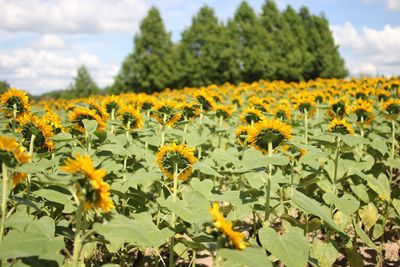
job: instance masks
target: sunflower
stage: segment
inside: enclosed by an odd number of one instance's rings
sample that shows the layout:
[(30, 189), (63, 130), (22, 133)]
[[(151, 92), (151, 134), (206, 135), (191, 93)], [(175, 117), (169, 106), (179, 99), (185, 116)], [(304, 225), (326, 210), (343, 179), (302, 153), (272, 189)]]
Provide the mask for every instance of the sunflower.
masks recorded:
[(232, 108), (230, 106), (222, 105), (217, 105), (215, 106), (216, 116), (220, 118), (221, 117), (225, 119), (231, 116), (233, 112)]
[(177, 166), (178, 179), (182, 180), (186, 180), (190, 176), (192, 172), (192, 165), (198, 160), (194, 155), (195, 148), (190, 148), (185, 145), (176, 145), (175, 143), (170, 145), (165, 145), (160, 148), (156, 155), (157, 164), (161, 170), (168, 178), (173, 179), (174, 173), (174, 166)]
[(6, 164), (9, 167), (13, 168), (17, 166), (18, 164), (22, 164), (28, 162), (30, 158), (30, 156), (24, 152), (24, 150), (18, 143), (14, 137), (0, 136), (0, 158), (1, 162)]
[(253, 123), (256, 123), (260, 121), (265, 119), (265, 117), (260, 110), (253, 108), (245, 108), (240, 118), (243, 123), (250, 125)]
[(161, 124), (167, 123), (166, 124), (171, 127), (176, 123), (176, 122), (180, 120), (182, 116), (179, 112), (178, 106), (176, 102), (169, 100), (164, 100), (166, 101), (161, 101), (154, 105), (153, 110), (153, 115), (157, 121)]
[(143, 124), (143, 120), (139, 110), (130, 105), (131, 106), (125, 106), (121, 108), (120, 113), (119, 113), (121, 118), (124, 125), (128, 126), (128, 124), (130, 125), (129, 128), (132, 129), (141, 128)]
[(248, 132), (250, 128), (250, 126), (248, 125), (240, 125), (236, 130), (236, 136), (239, 144), (243, 145), (247, 139)]
[(291, 116), (291, 110), (289, 105), (288, 104), (280, 103), (282, 104), (278, 104), (274, 109), (273, 107), (272, 114), (277, 118), (283, 121), (290, 120)]
[(92, 97), (91, 96), (88, 100), (89, 109), (91, 110), (95, 110), (96, 113), (103, 121), (107, 121), (108, 117), (108, 115), (106, 109), (101, 105)]
[(203, 90), (199, 90), (194, 93), (194, 97), (198, 100), (201, 106), (203, 111), (209, 111), (214, 109), (216, 104), (213, 98), (209, 96), (209, 93), (208, 93)]
[(354, 134), (354, 130), (350, 124), (346, 123), (345, 119), (338, 120), (337, 118), (334, 118), (328, 127), (328, 131), (332, 133), (347, 134)]
[(269, 153), (268, 152), (268, 144), (271, 143), (273, 150), (286, 140), (290, 139), (292, 130), (290, 126), (283, 122), (278, 119), (267, 119), (254, 124), (249, 130), (248, 137), (248, 141), (251, 145), (265, 154)]
[(208, 208), (215, 226), (229, 239), (232, 244), (236, 249), (241, 250), (245, 249), (247, 245), (246, 244), (243, 240), (244, 240), (244, 235), (241, 233), (233, 230), (232, 226), (232, 222), (228, 221), (226, 221), (223, 215), (220, 211), (219, 208), (219, 204), (215, 201), (212, 206), (213, 207)]
[(339, 99), (334, 99), (330, 101), (330, 108), (328, 111), (328, 115), (332, 118), (339, 117), (337, 118), (342, 118), (346, 115), (349, 114), (349, 110), (348, 101), (346, 98), (341, 98)]
[(187, 119), (194, 118), (198, 117), (200, 114), (200, 106), (198, 103), (194, 103), (193, 102), (189, 103), (186, 103), (181, 105), (180, 108), (181, 111), (184, 118), (185, 117)]
[(139, 109), (142, 110), (146, 111), (151, 110), (155, 103), (156, 102), (154, 98), (151, 96), (144, 94), (139, 94), (138, 97), (137, 104)]
[(26, 113), (18, 119), (19, 123), (20, 131), (23, 137), (23, 144), (27, 147), (29, 147), (31, 139), (33, 135), (35, 136), (33, 146), (35, 151), (42, 152), (50, 151), (54, 148), (54, 144), (51, 138), (54, 134), (53, 135), (52, 127), (43, 119), (41, 119), (36, 116), (31, 114)]
[(76, 107), (69, 115), (69, 121), (73, 124), (73, 128), (79, 132), (81, 133), (85, 133), (85, 130), (83, 122), (84, 119), (90, 120), (94, 120), (98, 122), (97, 130), (100, 131), (104, 130), (106, 126), (104, 121), (101, 118), (96, 112), (97, 111), (93, 110), (87, 108), (81, 107)]
[(106, 112), (110, 115), (117, 115), (118, 112), (121, 107), (121, 102), (118, 96), (112, 95), (113, 96), (108, 96), (103, 99), (102, 104), (105, 108)]
[(387, 101), (390, 97), (391, 94), (388, 92), (382, 89), (377, 89), (375, 92), (375, 94), (378, 98), (379, 101)]
[(351, 112), (355, 114), (357, 117), (357, 122), (364, 124), (369, 124), (372, 120), (374, 117), (372, 113), (373, 108), (371, 103), (368, 101), (362, 99), (358, 99), (356, 100), (355, 100), (353, 105), (351, 109)]
[(101, 208), (104, 212), (108, 212), (115, 207), (110, 197), (110, 186), (102, 180), (106, 174), (106, 171), (101, 169), (97, 169), (94, 167), (92, 159), (88, 156), (82, 156), (78, 154), (73, 158), (68, 158), (65, 163), (66, 164), (60, 168), (64, 171), (71, 174), (78, 175), (79, 179), (77, 180), (78, 186), (78, 195), (83, 195), (85, 201), (84, 206), (85, 210)]
[(253, 96), (249, 98), (248, 102), (248, 106), (256, 109), (261, 111), (262, 112), (266, 112), (268, 111), (268, 107), (269, 101), (265, 99), (260, 98), (256, 96)]
[(243, 105), (243, 101), (240, 95), (234, 95), (230, 98), (230, 102), (238, 107), (241, 107)]
[(18, 116), (23, 114), (31, 109), (31, 107), (29, 104), (29, 100), (27, 95), (26, 92), (18, 90), (14, 88), (9, 89), (9, 90), (2, 94), (0, 98), (0, 102), (2, 106), (6, 111), (8, 116), (12, 116), (15, 107), (16, 112)]
[(312, 114), (314, 112), (316, 103), (315, 102), (315, 97), (310, 93), (306, 92), (299, 95), (294, 99), (295, 109), (296, 109), (301, 112), (300, 113), (304, 114), (308, 113)]
[(46, 113), (45, 114), (42, 119), (49, 125), (52, 129), (53, 134), (57, 134), (63, 131), (64, 130), (62, 126), (61, 119), (61, 118), (50, 109), (47, 109)]
[(382, 103), (382, 110), (386, 112), (389, 116), (398, 116), (400, 113), (400, 99), (390, 99)]
[(14, 187), (18, 184), (23, 182), (26, 179), (27, 175), (25, 173), (17, 172), (18, 173), (14, 173), (12, 177), (13, 187)]

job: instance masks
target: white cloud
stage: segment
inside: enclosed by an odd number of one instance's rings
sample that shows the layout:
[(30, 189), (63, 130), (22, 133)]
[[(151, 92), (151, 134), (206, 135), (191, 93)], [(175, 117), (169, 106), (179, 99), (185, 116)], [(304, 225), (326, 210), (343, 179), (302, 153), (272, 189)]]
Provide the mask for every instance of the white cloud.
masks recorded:
[(65, 47), (65, 44), (62, 38), (61, 38), (56, 35), (48, 34), (44, 34), (38, 41), (33, 44), (33, 47), (45, 49), (61, 49)]
[(361, 73), (371, 75), (381, 74), (388, 75), (399, 75), (400, 69), (400, 54), (397, 52), (400, 51), (400, 26), (385, 25), (382, 29), (378, 30), (367, 27), (365, 27), (360, 31), (355, 28), (350, 22), (347, 22), (343, 25), (335, 25), (331, 27), (335, 41), (340, 47), (342, 52), (345, 56), (346, 63), (352, 75), (356, 75)]
[(146, 15), (147, 6), (144, 0), (120, 0), (116, 1), (106, 0), (54, 0), (50, 1), (46, 0), (0, 0), (0, 30), (11, 31), (21, 31), (47, 33), (51, 32), (62, 33), (88, 33), (111, 32), (128, 32), (132, 33), (136, 31), (141, 20)]
[(79, 66), (83, 64), (88, 68), (92, 76), (99, 86), (104, 86), (111, 83), (118, 70), (116, 64), (105, 62), (101, 62), (98, 57), (92, 54), (83, 52), (77, 53), (74, 51), (66, 52), (66, 50), (62, 51), (48, 50), (42, 48), (26, 47), (9, 51), (5, 53), (0, 52), (0, 80), (6, 79), (12, 86), (29, 91), (34, 94), (38, 94), (57, 89), (64, 89), (69, 85)]
[(390, 10), (396, 11), (400, 11), (400, 0), (387, 0), (386, 5), (386, 7)]

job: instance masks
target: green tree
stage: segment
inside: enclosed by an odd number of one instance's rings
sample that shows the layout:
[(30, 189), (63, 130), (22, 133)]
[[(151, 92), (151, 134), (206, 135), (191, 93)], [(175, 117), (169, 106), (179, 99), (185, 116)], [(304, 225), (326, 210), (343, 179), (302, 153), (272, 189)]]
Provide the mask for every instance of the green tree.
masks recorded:
[(287, 44), (289, 52), (288, 56), (290, 56), (289, 61), (289, 65), (287, 69), (287, 73), (286, 80), (293, 81), (299, 81), (304, 79), (304, 72), (307, 67), (310, 63), (312, 59), (312, 54), (308, 51), (306, 31), (302, 24), (302, 20), (299, 14), (289, 5), (283, 13), (283, 17), (290, 30), (291, 34), (290, 42)]
[(220, 24), (213, 10), (207, 6), (203, 6), (193, 18), (191, 26), (182, 33), (182, 39), (179, 48), (180, 61), (182, 68), (181, 85), (198, 87), (198, 86), (210, 84), (222, 84), (223, 82), (231, 80), (231, 69), (234, 59), (229, 51), (232, 48), (227, 39), (229, 33), (224, 26)]
[(176, 85), (177, 80), (176, 73), (176, 69), (173, 51), (174, 48), (171, 39), (171, 34), (167, 32), (159, 12), (157, 8), (153, 7), (149, 10), (147, 15), (142, 21), (140, 27), (140, 33), (134, 37), (134, 46), (133, 50), (124, 61), (119, 73), (116, 78), (113, 88), (113, 93), (127, 92), (131, 91), (138, 92), (145, 92), (149, 93), (162, 90), (167, 87), (172, 87)]
[(275, 71), (272, 58), (272, 42), (270, 34), (266, 31), (258, 19), (254, 11), (245, 0), (243, 1), (236, 11), (233, 20), (228, 21), (228, 26), (230, 37), (229, 39), (234, 41), (234, 53), (232, 57), (237, 58), (235, 67), (232, 72), (235, 78), (234, 82), (244, 81), (245, 82), (251, 82), (263, 79), (268, 79), (272, 77)]
[(9, 83), (5, 80), (1, 81), (0, 82), (0, 93), (2, 93), (8, 90), (10, 87)]
[(67, 98), (83, 98), (88, 97), (91, 95), (96, 94), (100, 91), (98, 87), (90, 75), (89, 72), (85, 66), (80, 66), (77, 71), (77, 75), (74, 77), (74, 81), (67, 90), (63, 93), (62, 97)]
[(327, 20), (324, 16), (319, 16), (311, 15), (309, 11), (305, 6), (300, 9), (300, 16), (303, 22), (303, 25), (306, 32), (307, 40), (307, 45), (309, 53), (313, 56), (304, 73), (304, 79), (315, 79), (319, 77), (326, 78), (341, 78), (346, 76), (348, 72), (344, 65), (344, 61), (341, 57), (337, 45), (335, 45), (332, 34), (329, 28), (329, 24)]

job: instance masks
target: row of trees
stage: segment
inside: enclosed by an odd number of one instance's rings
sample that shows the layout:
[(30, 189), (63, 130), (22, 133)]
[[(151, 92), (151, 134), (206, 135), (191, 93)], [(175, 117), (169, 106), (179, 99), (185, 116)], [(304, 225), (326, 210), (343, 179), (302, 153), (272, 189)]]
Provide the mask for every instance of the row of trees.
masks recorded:
[(298, 81), (312, 79), (319, 77), (343, 77), (348, 74), (331, 33), (327, 19), (323, 16), (312, 15), (307, 8), (303, 6), (298, 13), (289, 5), (282, 13), (273, 0), (266, 0), (259, 15), (255, 13), (251, 6), (244, 1), (237, 9), (233, 18), (224, 24), (219, 21), (211, 7), (205, 6), (192, 18), (192, 25), (182, 33), (180, 42), (174, 44), (171, 40), (171, 33), (167, 32), (158, 9), (153, 7), (141, 23), (139, 34), (135, 35), (133, 50), (125, 59), (111, 89), (112, 94), (131, 91), (152, 93), (167, 88), (181, 88), (187, 86), (196, 87), (209, 84), (221, 84), (227, 81), (234, 83), (256, 81), (261, 79), (272, 80)]

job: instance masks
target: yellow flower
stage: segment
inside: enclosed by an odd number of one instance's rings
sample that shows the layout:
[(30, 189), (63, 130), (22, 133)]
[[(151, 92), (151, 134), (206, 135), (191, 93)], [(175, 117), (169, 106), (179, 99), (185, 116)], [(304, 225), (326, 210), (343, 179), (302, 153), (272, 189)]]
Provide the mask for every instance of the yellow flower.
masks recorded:
[(14, 88), (12, 88), (7, 91), (1, 95), (0, 100), (0, 102), (3, 107), (7, 112), (7, 116), (12, 116), (14, 108), (14, 104), (17, 112), (17, 115), (20, 115), (24, 113), (30, 111), (31, 107), (29, 104), (29, 100), (27, 95), (26, 92), (18, 90)]
[(291, 133), (292, 131), (291, 126), (283, 122), (278, 119), (266, 119), (255, 124), (250, 128), (248, 136), (248, 142), (255, 148), (266, 154), (268, 153), (268, 144), (271, 143), (272, 145), (272, 149), (274, 149), (282, 143), (287, 140), (291, 138)]
[(239, 144), (243, 145), (244, 143), (247, 139), (248, 132), (250, 128), (250, 126), (248, 125), (240, 125), (236, 130), (236, 136)]
[(211, 97), (210, 97), (209, 93), (203, 90), (199, 90), (194, 93), (194, 97), (198, 100), (201, 106), (203, 111), (207, 111), (214, 110), (216, 104), (215, 103), (214, 99)]
[(328, 127), (328, 131), (332, 133), (349, 134), (354, 134), (354, 130), (350, 124), (346, 123), (345, 119), (338, 120), (337, 118), (334, 118)]
[(231, 103), (237, 105), (235, 106), (241, 107), (243, 105), (243, 101), (240, 95), (235, 95), (230, 98)]
[(259, 110), (255, 108), (245, 108), (240, 118), (242, 123), (250, 125), (258, 122), (265, 119), (265, 117), (260, 110)]
[(14, 173), (12, 178), (13, 186), (14, 187), (18, 184), (24, 181), (27, 175), (24, 173), (16, 172), (18, 173)]
[(36, 116), (31, 114), (26, 113), (18, 119), (19, 123), (20, 131), (23, 137), (23, 142), (26, 147), (29, 147), (32, 135), (35, 135), (34, 143), (33, 145), (35, 151), (43, 152), (44, 151), (50, 151), (54, 148), (54, 144), (51, 138), (53, 135), (52, 127), (43, 119), (41, 119)]
[(81, 133), (85, 133), (85, 130), (83, 122), (84, 119), (93, 120), (97, 121), (98, 125), (97, 130), (100, 131), (104, 130), (106, 126), (104, 121), (101, 118), (96, 112), (97, 111), (86, 108), (81, 107), (77, 107), (70, 113), (69, 117), (69, 121), (73, 124), (73, 128), (79, 132)]
[(289, 120), (290, 120), (291, 116), (291, 110), (289, 105), (287, 104), (282, 104), (284, 103), (277, 105), (272, 111), (272, 115), (273, 113), (275, 117), (282, 120), (282, 121)]
[(179, 112), (177, 103), (173, 101), (169, 100), (164, 100), (166, 101), (161, 101), (154, 105), (153, 110), (153, 115), (157, 121), (161, 124), (167, 123), (166, 124), (171, 127), (177, 122), (181, 119), (182, 115)]
[(96, 209), (101, 208), (104, 212), (108, 212), (115, 207), (110, 197), (110, 186), (102, 180), (106, 176), (106, 171), (101, 169), (97, 169), (94, 167), (92, 159), (88, 156), (75, 155), (77, 156), (74, 158), (68, 158), (65, 163), (66, 164), (60, 168), (64, 171), (71, 174), (79, 174), (84, 176), (83, 178), (78, 180), (79, 188), (85, 190), (81, 190), (77, 193), (80, 194), (84, 193), (84, 208), (87, 210), (95, 208)]
[(98, 102), (92, 97), (91, 96), (88, 100), (89, 109), (91, 110), (95, 110), (97, 115), (104, 121), (106, 121), (108, 119), (108, 115), (106, 111), (104, 106), (98, 104)]
[(232, 242), (232, 244), (236, 249), (241, 250), (245, 249), (247, 245), (246, 244), (243, 240), (244, 240), (244, 235), (241, 233), (233, 230), (232, 226), (232, 222), (228, 221), (226, 221), (223, 215), (219, 210), (219, 206), (217, 202), (214, 202), (212, 206), (208, 209), (212, 217), (215, 226)]
[(106, 112), (111, 115), (112, 115), (113, 111), (115, 117), (117, 115), (119, 110), (121, 107), (121, 102), (118, 96), (112, 95), (113, 96), (108, 96), (103, 99), (102, 104), (105, 108)]
[(144, 94), (139, 94), (137, 99), (138, 103), (137, 104), (139, 109), (147, 111), (147, 110), (151, 110), (154, 105), (156, 101), (155, 101), (154, 97)]
[(216, 105), (215, 108), (216, 113), (217, 117), (221, 117), (225, 119), (231, 116), (233, 112), (233, 109), (232, 111), (231, 107), (224, 105)]
[(348, 99), (343, 97), (342, 98), (330, 100), (330, 108), (328, 111), (328, 115), (332, 118), (339, 117), (337, 118), (342, 118), (348, 114), (349, 114), (349, 112)]
[(143, 119), (140, 113), (137, 109), (130, 105), (129, 106), (125, 106), (121, 108), (120, 113), (119, 113), (122, 120), (123, 124), (127, 126), (129, 122), (130, 129), (132, 129), (141, 128), (143, 125)]
[(372, 120), (374, 117), (372, 113), (373, 108), (371, 103), (368, 101), (362, 99), (359, 99), (355, 100), (351, 110), (352, 113), (356, 114), (357, 118), (357, 122), (364, 124), (369, 124)]
[(299, 95), (294, 99), (295, 109), (299, 110), (301, 114), (309, 113), (313, 114), (313, 113), (315, 109), (315, 105), (316, 105), (314, 96), (311, 93), (305, 92)]
[(390, 116), (398, 116), (400, 113), (400, 99), (390, 99), (382, 103), (382, 110), (384, 110)]
[(198, 160), (194, 155), (195, 148), (190, 148), (185, 145), (180, 145), (172, 144), (170, 145), (165, 145), (160, 148), (156, 155), (157, 163), (160, 169), (168, 178), (173, 179), (174, 177), (174, 166), (177, 166), (178, 179), (182, 180), (186, 180), (192, 173), (192, 165)]
[(24, 152), (24, 150), (18, 143), (14, 137), (0, 136), (0, 161), (4, 163), (8, 166), (12, 168), (16, 167), (18, 164), (22, 164), (28, 162), (30, 158), (30, 156)]
[(192, 103), (186, 103), (181, 105), (180, 107), (182, 114), (186, 119), (195, 118), (199, 116), (200, 114), (200, 104), (191, 102)]
[(48, 109), (42, 119), (50, 126), (51, 126), (53, 134), (57, 134), (63, 131), (64, 130), (62, 126), (61, 119), (61, 118), (50, 109)]

